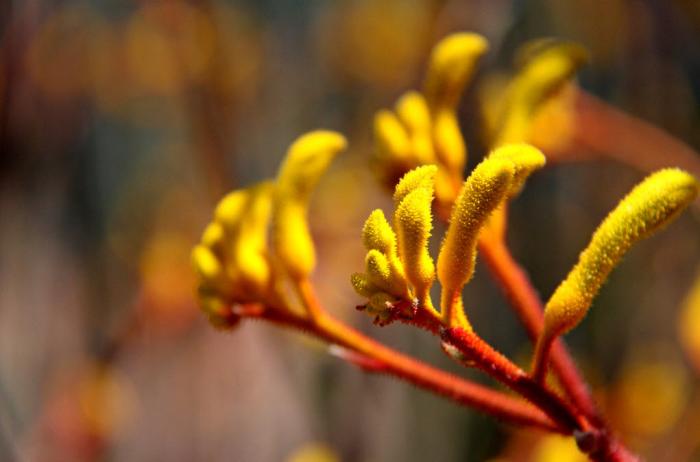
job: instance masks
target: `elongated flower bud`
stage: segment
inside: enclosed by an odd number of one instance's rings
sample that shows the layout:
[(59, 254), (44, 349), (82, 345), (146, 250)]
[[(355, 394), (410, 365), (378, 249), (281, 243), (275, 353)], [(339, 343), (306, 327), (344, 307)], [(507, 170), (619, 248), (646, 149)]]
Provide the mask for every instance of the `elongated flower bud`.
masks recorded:
[(567, 277), (558, 287), (546, 305), (544, 337), (553, 337), (567, 332), (577, 325), (585, 316), (594, 298), (612, 270), (632, 245), (662, 228), (676, 217), (698, 195), (698, 184), (694, 177), (680, 169), (663, 169), (649, 176), (632, 190), (604, 220), (595, 232), (588, 246), (579, 256), (579, 260)]
[(435, 267), (428, 250), (428, 243), (432, 227), (431, 205), (433, 198), (433, 188), (420, 187), (407, 194), (400, 203), (395, 213), (395, 220), (397, 231), (399, 256), (403, 265), (407, 279), (415, 288), (418, 299), (422, 303), (426, 300), (431, 285), (435, 277)]
[(479, 58), (488, 50), (488, 43), (484, 37), (473, 33), (457, 33), (449, 36), (440, 41), (434, 48), (431, 55), (429, 67), (424, 85), (424, 92), (431, 108), (446, 107), (455, 108), (465, 86), (474, 74)]
[(396, 248), (396, 237), (394, 232), (386, 219), (382, 210), (377, 209), (373, 211), (365, 222), (362, 233), (363, 243), (367, 250), (375, 249), (387, 255), (394, 253)]
[(346, 146), (346, 139), (336, 132), (326, 131), (314, 131), (300, 137), (291, 146), (278, 174), (273, 216), (273, 243), (276, 255), (284, 267), (293, 278), (302, 279), (308, 276), (315, 266), (315, 251), (308, 227), (307, 210), (310, 196), (320, 177), (324, 173), (334, 156)]
[(530, 126), (534, 115), (541, 105), (545, 101), (571, 80), (575, 73), (587, 58), (585, 50), (574, 43), (550, 41), (538, 41), (521, 54), (526, 56), (520, 60), (525, 61), (506, 91), (506, 100), (502, 106), (501, 127), (496, 141), (496, 145), (507, 143), (528, 141)]
[(478, 233), (491, 213), (505, 198), (514, 175), (513, 163), (507, 160), (487, 158), (478, 165), (464, 183), (451, 214), (450, 223), (438, 257), (438, 278), (443, 286), (441, 306), (443, 314), (450, 323), (459, 319), (460, 315), (453, 311), (458, 302), (462, 287), (471, 279), (474, 271)]

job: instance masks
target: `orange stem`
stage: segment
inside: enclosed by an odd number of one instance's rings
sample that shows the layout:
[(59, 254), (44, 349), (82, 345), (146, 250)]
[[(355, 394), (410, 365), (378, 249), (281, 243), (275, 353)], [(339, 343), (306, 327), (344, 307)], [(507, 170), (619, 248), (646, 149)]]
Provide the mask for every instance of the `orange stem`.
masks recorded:
[[(290, 313), (272, 309), (248, 309), (245, 317), (264, 319), (285, 327), (290, 327), (304, 331), (328, 342), (345, 348), (360, 355), (357, 359), (349, 361), (360, 365), (367, 364), (372, 366), (364, 368), (371, 372), (389, 374), (456, 402), (461, 405), (474, 408), (511, 424), (529, 426), (560, 433), (571, 433), (570, 429), (561, 426), (554, 422), (541, 411), (528, 403), (438, 369), (390, 348), (374, 340), (336, 319), (323, 310), (315, 320), (299, 317)], [(310, 303), (318, 305), (312, 297)], [(364, 357), (368, 359), (360, 361)]]
[[(520, 319), (532, 341), (536, 342), (544, 326), (543, 306), (526, 273), (513, 258), (502, 240), (482, 236), (479, 242), (479, 250), (494, 277), (497, 281)], [(562, 341), (558, 339), (552, 344), (550, 358), (555, 373), (566, 394), (571, 400), (585, 415), (598, 424), (603, 423), (586, 383), (582, 378), (568, 351)]]

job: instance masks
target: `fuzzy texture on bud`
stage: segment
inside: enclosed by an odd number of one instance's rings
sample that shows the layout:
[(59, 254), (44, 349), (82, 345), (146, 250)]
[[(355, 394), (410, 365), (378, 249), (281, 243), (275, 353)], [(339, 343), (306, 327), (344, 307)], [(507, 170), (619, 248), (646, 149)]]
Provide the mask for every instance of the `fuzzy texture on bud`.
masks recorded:
[(580, 323), (587, 313), (590, 306), (605, 280), (624, 255), (635, 243), (661, 229), (676, 217), (694, 200), (698, 193), (698, 183), (693, 176), (679, 169), (663, 169), (649, 176), (632, 190), (606, 218), (596, 230), (587, 248), (580, 254), (578, 262), (566, 278), (558, 287), (548, 302), (545, 309), (545, 324), (543, 336), (550, 338), (566, 333)]

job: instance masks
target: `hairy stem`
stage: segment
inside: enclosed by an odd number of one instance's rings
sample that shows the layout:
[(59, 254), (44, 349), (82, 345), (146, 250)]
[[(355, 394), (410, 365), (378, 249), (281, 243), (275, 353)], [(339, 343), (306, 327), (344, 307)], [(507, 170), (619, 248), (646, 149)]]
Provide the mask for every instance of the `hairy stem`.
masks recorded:
[[(394, 376), (465, 406), (474, 408), (508, 423), (534, 427), (560, 433), (571, 433), (570, 429), (563, 428), (553, 421), (537, 408), (523, 401), (440, 370), (388, 347), (374, 340), (336, 319), (324, 311), (313, 320), (296, 316), (288, 312), (265, 308), (259, 309), (252, 306), (246, 313), (246, 317), (264, 319), (285, 327), (289, 327), (304, 331), (332, 344), (338, 345), (358, 354), (367, 359), (366, 364), (371, 364), (366, 370), (377, 373), (383, 373)], [(313, 298), (309, 302), (318, 305)]]

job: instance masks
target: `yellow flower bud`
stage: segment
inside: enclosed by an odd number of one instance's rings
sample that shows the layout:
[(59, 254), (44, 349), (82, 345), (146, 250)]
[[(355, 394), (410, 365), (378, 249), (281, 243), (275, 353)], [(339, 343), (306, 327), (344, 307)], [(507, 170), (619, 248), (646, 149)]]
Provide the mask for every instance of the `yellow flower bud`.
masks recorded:
[(374, 285), (364, 273), (353, 273), (351, 277), (351, 283), (353, 287), (357, 294), (361, 296), (366, 298), (370, 298), (373, 294), (379, 291), (380, 289)]
[(231, 231), (236, 228), (240, 220), (241, 215), (245, 207), (248, 196), (247, 190), (243, 189), (241, 190), (236, 190), (227, 194), (218, 204), (214, 213), (215, 221), (221, 223), (227, 230)]
[(223, 243), (224, 239), (224, 231), (223, 227), (220, 223), (216, 222), (211, 222), (205, 229), (203, 233), (201, 241), (203, 245), (215, 251), (221, 247)]
[(513, 196), (518, 194), (522, 188), (528, 176), (545, 165), (546, 159), (540, 150), (530, 145), (522, 143), (504, 145), (497, 148), (488, 156), (492, 159), (502, 159), (511, 161), (514, 168), (514, 175), (509, 192), (509, 196)]
[(382, 110), (377, 112), (374, 119), (374, 136), (377, 144), (378, 154), (379, 158), (389, 159), (393, 161), (407, 164), (411, 162), (410, 155), (411, 145), (407, 131), (392, 111)]
[(224, 271), (221, 263), (212, 251), (212, 250), (203, 245), (199, 245), (195, 246), (192, 252), (192, 263), (203, 284), (212, 287), (220, 287), (224, 279)]
[(605, 219), (595, 232), (587, 248), (580, 254), (578, 262), (566, 278), (556, 290), (545, 307), (545, 325), (543, 338), (552, 338), (565, 333), (577, 325), (585, 316), (594, 298), (611, 271), (633, 244), (660, 229), (672, 220), (695, 199), (698, 193), (698, 183), (693, 176), (679, 169), (663, 169), (649, 176), (632, 190)]
[(345, 149), (347, 144), (346, 140), (341, 134), (332, 131), (316, 130), (301, 136), (291, 145), (281, 166), (277, 177), (278, 201), (287, 201), (307, 203), (312, 192), (321, 176), (326, 170), (333, 158), (341, 151)]
[(369, 216), (364, 225), (362, 233), (363, 242), (367, 250), (375, 249), (389, 256), (396, 252), (396, 237), (394, 232), (386, 219), (382, 210), (376, 209)]
[(411, 145), (411, 153), (417, 163), (422, 164), (431, 163), (435, 161), (435, 157), (431, 132), (431, 119), (429, 110), (424, 97), (419, 92), (411, 91), (403, 95), (396, 103), (396, 112), (399, 118), (406, 128), (408, 132)]
[(446, 169), (454, 175), (461, 177), (466, 161), (466, 146), (458, 122), (456, 112), (449, 110), (440, 110), (434, 114), (433, 140), (435, 145), (435, 151), (437, 158)]
[(399, 256), (407, 278), (416, 290), (416, 295), (421, 304), (426, 300), (435, 276), (435, 267), (428, 250), (428, 243), (432, 227), (431, 203), (433, 199), (433, 188), (421, 187), (407, 194), (402, 200), (396, 210), (394, 219), (396, 224)]
[(484, 37), (474, 33), (457, 33), (449, 36), (440, 41), (433, 49), (424, 86), (424, 92), (431, 108), (445, 107), (452, 108), (456, 107), (464, 87), (474, 74), (479, 58), (488, 50), (488, 43)]
[(365, 261), (366, 267), (366, 273), (368, 278), (371, 283), (383, 291), (400, 298), (408, 298), (408, 293), (405, 281), (400, 275), (393, 272), (387, 256), (379, 251), (372, 249), (367, 253)]
[(393, 198), (395, 206), (398, 206), (407, 194), (419, 188), (426, 188), (433, 189), (434, 179), (438, 168), (434, 165), (426, 165), (415, 168), (404, 175), (396, 186)]
[(521, 142), (528, 141), (531, 123), (535, 113), (546, 100), (555, 94), (569, 82), (577, 70), (587, 60), (587, 54), (583, 48), (575, 44), (550, 40), (541, 41), (530, 47), (522, 54), (526, 57), (521, 59), (524, 63), (516, 76), (506, 90), (506, 99), (502, 107), (501, 126), (497, 139), (497, 145), (512, 142)]
[(450, 223), (438, 257), (438, 276), (443, 288), (441, 306), (445, 320), (452, 324), (462, 316), (454, 311), (462, 288), (472, 277), (475, 265), (477, 238), (480, 230), (491, 213), (504, 200), (509, 189), (514, 173), (513, 163), (507, 160), (487, 158), (478, 165), (464, 183), (451, 214)]
[(273, 239), (276, 256), (292, 277), (296, 279), (302, 279), (308, 276), (315, 266), (316, 259), (314, 245), (310, 233), (306, 216), (307, 212), (305, 207), (292, 203), (286, 202), (277, 205), (274, 214)]
[(243, 215), (235, 241), (232, 262), (236, 269), (237, 274), (248, 289), (260, 294), (264, 293), (268, 287), (271, 272), (267, 254), (267, 235), (272, 209), (273, 184), (269, 182), (263, 182), (251, 188), (249, 200)]
[(311, 192), (335, 155), (346, 146), (346, 139), (336, 132), (326, 131), (314, 131), (301, 136), (290, 147), (278, 174), (273, 213), (273, 242), (276, 254), (283, 266), (294, 279), (305, 279), (315, 267), (315, 251), (308, 227), (306, 215)]

